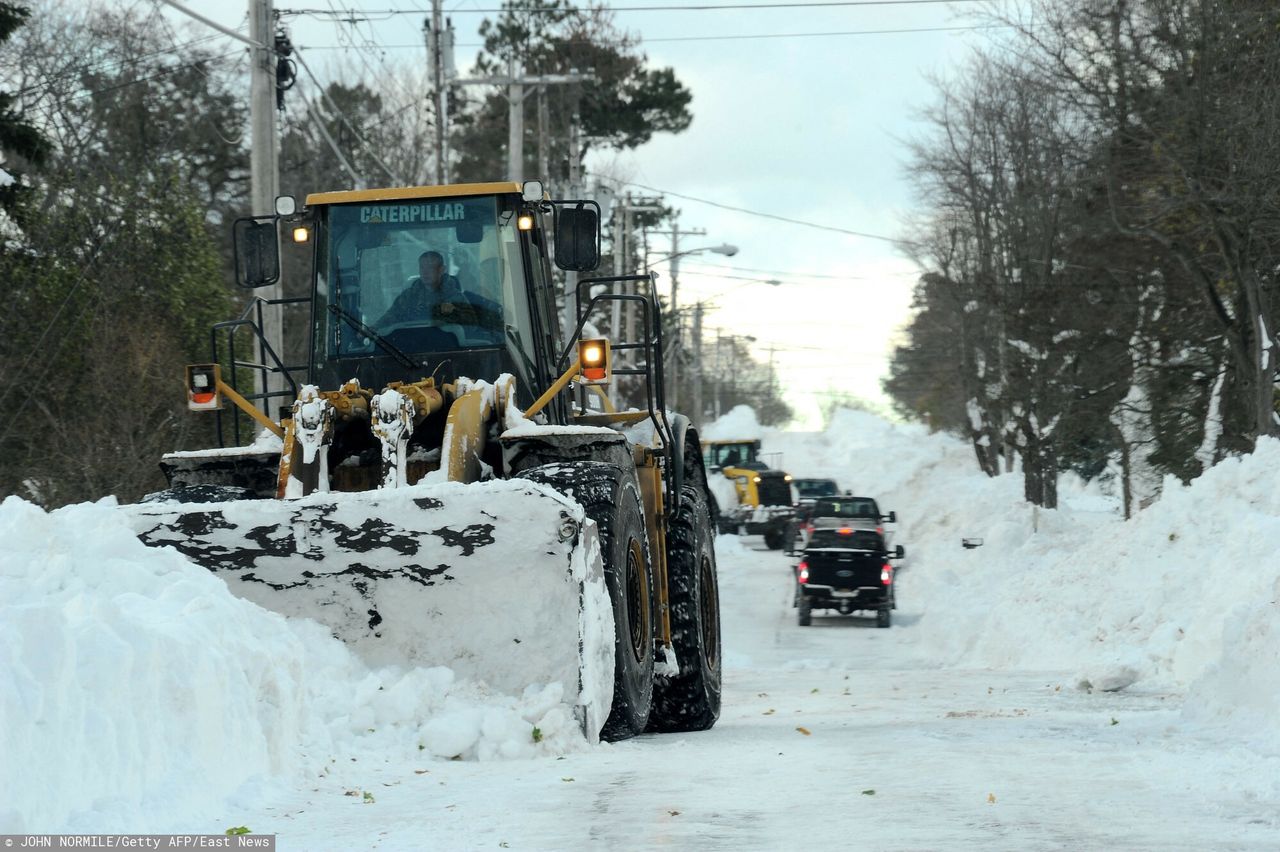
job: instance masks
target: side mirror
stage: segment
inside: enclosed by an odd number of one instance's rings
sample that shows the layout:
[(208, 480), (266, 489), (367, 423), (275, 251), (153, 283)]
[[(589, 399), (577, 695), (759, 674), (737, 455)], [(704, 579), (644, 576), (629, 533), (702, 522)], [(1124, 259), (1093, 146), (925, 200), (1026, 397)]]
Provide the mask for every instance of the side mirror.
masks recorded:
[(892, 510), (888, 512), (887, 519), (888, 523), (896, 523), (897, 521), (896, 516), (896, 512)]
[(901, 545), (896, 545), (896, 558), (901, 559), (905, 557), (905, 548)]
[(235, 258), (235, 271), (237, 283), (242, 287), (255, 288), (272, 285), (280, 279), (280, 266), (277, 222), (275, 218), (265, 219), (248, 217), (237, 219), (233, 226), (233, 246)]
[(598, 267), (600, 259), (600, 230), (599, 205), (593, 201), (578, 201), (574, 207), (556, 208), (554, 255), (556, 265), (562, 270), (582, 272), (592, 271)]
[(974, 549), (983, 546), (984, 540), (981, 538), (962, 538), (962, 546), (966, 549)]

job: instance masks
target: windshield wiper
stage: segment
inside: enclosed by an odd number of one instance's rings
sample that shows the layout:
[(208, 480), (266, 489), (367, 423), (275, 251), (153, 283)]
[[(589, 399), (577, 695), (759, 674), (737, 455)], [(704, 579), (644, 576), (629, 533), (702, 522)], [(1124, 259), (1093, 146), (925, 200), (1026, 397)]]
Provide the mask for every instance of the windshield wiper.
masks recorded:
[(376, 331), (371, 328), (359, 319), (335, 304), (329, 304), (328, 309), (337, 316), (345, 320), (361, 333), (369, 337), (379, 346), (399, 361), (401, 365), (409, 369), (415, 369), (426, 366), (425, 362), (420, 363), (416, 362), (409, 356)]
[(537, 376), (536, 366), (527, 353), (524, 346), (520, 335), (518, 331), (514, 326), (506, 325), (505, 328), (506, 335), (513, 345), (516, 351), (523, 360), (530, 377), (536, 380)]

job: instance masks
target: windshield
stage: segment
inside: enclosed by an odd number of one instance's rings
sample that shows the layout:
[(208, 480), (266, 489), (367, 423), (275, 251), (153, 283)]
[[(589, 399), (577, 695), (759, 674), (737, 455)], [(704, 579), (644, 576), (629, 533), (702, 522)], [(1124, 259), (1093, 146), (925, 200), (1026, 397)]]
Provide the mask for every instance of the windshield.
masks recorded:
[(322, 247), (322, 274), (317, 291), (318, 356), (323, 360), (369, 357), (378, 346), (414, 354), (501, 347), (528, 325), (523, 280), (519, 241), (510, 211), (499, 210), (499, 198), (487, 196), (470, 198), (426, 199), (331, 206), (326, 244)]
[(708, 445), (704, 454), (704, 461), (708, 467), (717, 468), (741, 466), (745, 463), (754, 462), (756, 457), (758, 442), (748, 442), (726, 443)]
[(852, 497), (844, 499), (821, 499), (816, 502), (813, 512), (813, 517), (854, 518), (867, 518), (879, 520), (880, 514), (877, 505), (873, 499)]
[(832, 480), (818, 479), (799, 479), (794, 483), (800, 497), (834, 496), (839, 494), (836, 483)]

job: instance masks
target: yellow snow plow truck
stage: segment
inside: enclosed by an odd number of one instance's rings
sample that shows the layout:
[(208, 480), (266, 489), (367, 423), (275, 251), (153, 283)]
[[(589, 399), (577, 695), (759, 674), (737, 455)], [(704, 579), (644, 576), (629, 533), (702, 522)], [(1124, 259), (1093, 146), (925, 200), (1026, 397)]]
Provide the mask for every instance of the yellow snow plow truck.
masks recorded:
[(714, 477), (711, 482), (713, 510), (717, 515), (718, 532), (733, 533), (744, 529), (747, 534), (761, 534), (768, 549), (780, 549), (785, 542), (788, 525), (795, 514), (791, 475), (771, 467), (760, 459), (761, 441), (754, 440), (705, 440), (702, 445), (706, 467), (724, 477)]
[[(253, 299), (242, 318), (214, 326), (212, 360), (186, 369), (189, 407), (257, 424), (262, 434), (248, 446), (168, 454), (161, 462), (170, 488), (128, 510), (139, 536), (150, 545), (172, 547), (219, 574), (236, 594), (280, 613), (319, 620), (372, 665), (441, 665), (507, 694), (556, 683), (588, 738), (621, 739), (645, 732), (709, 729), (718, 718), (721, 698), (721, 646), (712, 520), (698, 436), (687, 419), (664, 408), (661, 323), (651, 275), (582, 279), (575, 290), (576, 326), (569, 341), (561, 340), (551, 266), (586, 273), (599, 265), (599, 207), (594, 202), (549, 200), (538, 181), (334, 192), (310, 195), (300, 211), (291, 197), (279, 198), (276, 215), (238, 220), (234, 228), (237, 276), (244, 287), (268, 286), (280, 278), (279, 235), (309, 249), (310, 329), (307, 364), (287, 368), (262, 331), (262, 299)], [(616, 299), (631, 302), (643, 322), (636, 340), (581, 339), (589, 320)], [(644, 388), (645, 406), (618, 411), (607, 390), (614, 374), (627, 375)], [(256, 343), (250, 354), (229, 348), (247, 333)], [(236, 384), (257, 373), (257, 393)]]

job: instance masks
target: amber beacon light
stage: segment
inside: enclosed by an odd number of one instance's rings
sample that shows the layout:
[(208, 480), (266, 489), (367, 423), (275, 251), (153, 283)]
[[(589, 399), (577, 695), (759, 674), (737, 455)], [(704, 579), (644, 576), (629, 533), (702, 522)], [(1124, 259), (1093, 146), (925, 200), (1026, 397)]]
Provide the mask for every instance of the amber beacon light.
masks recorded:
[(610, 379), (610, 352), (609, 341), (604, 338), (579, 340), (578, 351), (580, 370), (580, 381), (585, 384), (606, 384)]

